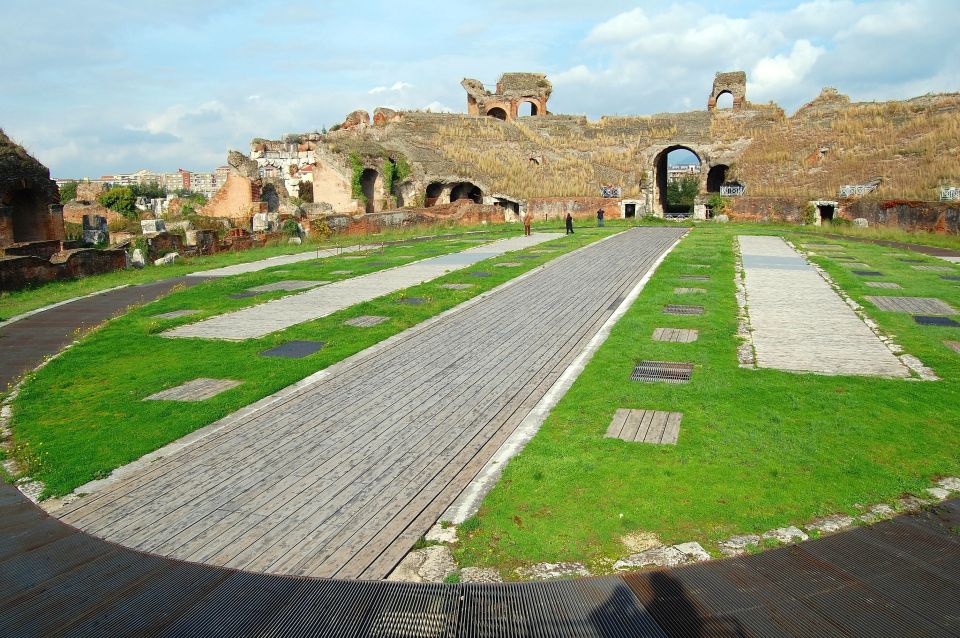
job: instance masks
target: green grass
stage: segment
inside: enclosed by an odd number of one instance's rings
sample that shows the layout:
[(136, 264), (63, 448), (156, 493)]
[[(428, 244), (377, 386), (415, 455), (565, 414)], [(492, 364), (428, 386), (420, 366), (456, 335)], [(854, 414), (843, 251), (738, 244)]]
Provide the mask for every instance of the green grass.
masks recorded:
[[(582, 229), (575, 235), (539, 245), (560, 248), (556, 253), (536, 255), (515, 268), (492, 268), (489, 260), (429, 282), (254, 340), (235, 342), (165, 338), (157, 335), (169, 328), (290, 294), (281, 291), (243, 299), (230, 299), (228, 295), (250, 287), (284, 279), (338, 280), (434, 255), (462, 250), (479, 244), (445, 239), (389, 247), (364, 259), (331, 258), (278, 266), (264, 271), (209, 281), (174, 293), (107, 323), (28, 378), (14, 403), (13, 438), (28, 475), (46, 482), (45, 496), (62, 495), (83, 484), (280, 389), (562, 254), (600, 238), (617, 229)], [(198, 377), (229, 378), (243, 381), (241, 386), (199, 403), (143, 401), (143, 397)], [(265, 358), (257, 353), (292, 339), (325, 340), (324, 349), (303, 359)], [(386, 315), (392, 320), (371, 328), (344, 326), (343, 320), (362, 315)], [(167, 321), (151, 316), (179, 309), (198, 309), (200, 314)], [(416, 306), (396, 303), (402, 296), (427, 297), (428, 303)], [(468, 282), (475, 287), (461, 291), (441, 289), (439, 283)], [(488, 270), (492, 275), (485, 278), (467, 277), (466, 272)], [(341, 268), (354, 271), (348, 276), (329, 274)], [(518, 253), (509, 253), (492, 261), (509, 261)], [(375, 261), (386, 262), (386, 267), (369, 265)], [(503, 236), (494, 232), (489, 240)]]
[[(750, 226), (702, 227), (692, 232), (668, 258), (531, 442), (506, 468), (499, 483), (486, 498), (477, 517), (460, 528), (461, 545), (454, 551), (461, 565), (494, 566), (509, 574), (517, 566), (544, 561), (583, 561), (599, 573), (609, 569), (610, 560), (630, 553), (620, 540), (623, 535), (637, 531), (654, 532), (666, 543), (697, 541), (716, 552), (716, 543), (734, 534), (757, 533), (836, 512), (857, 513), (856, 506), (891, 501), (905, 492), (921, 494), (932, 478), (960, 473), (960, 357), (941, 343), (944, 339), (960, 340), (960, 329), (919, 327), (906, 315), (879, 312), (861, 299), (868, 294), (903, 294), (938, 297), (960, 309), (960, 286), (888, 256), (889, 248), (849, 241), (845, 251), (884, 272), (905, 291), (872, 289), (835, 262), (819, 258), (831, 274), (906, 351), (919, 357), (943, 378), (939, 383), (742, 369), (737, 364), (733, 237)], [(677, 446), (656, 446), (603, 438), (616, 408), (638, 408), (679, 411), (684, 414)], [(631, 369), (641, 359), (695, 362), (695, 369), (689, 385), (630, 382)], [(656, 327), (697, 328), (700, 340), (689, 344), (655, 342), (650, 337)], [(694, 303), (707, 307), (703, 316), (668, 316), (659, 311), (666, 303)], [(709, 289), (703, 295), (674, 295), (673, 287), (693, 285)], [(679, 274), (710, 274), (709, 282), (680, 282)], [(689, 269), (690, 262), (711, 264), (708, 270)], [(931, 257), (929, 263), (947, 264)]]

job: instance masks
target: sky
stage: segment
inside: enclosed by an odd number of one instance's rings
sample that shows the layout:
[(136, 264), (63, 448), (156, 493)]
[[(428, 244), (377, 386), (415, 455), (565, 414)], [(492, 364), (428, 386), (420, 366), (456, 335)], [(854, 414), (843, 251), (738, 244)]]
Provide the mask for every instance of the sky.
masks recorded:
[(554, 85), (550, 112), (589, 116), (646, 114), (704, 109), (715, 71), (745, 70), (748, 76), (747, 98), (754, 102), (775, 101), (790, 114), (829, 85), (859, 101), (899, 99), (928, 93), (960, 91), (960, 0), (871, 0), (628, 2), (605, 0), (503, 0), (460, 2), (379, 2), (169, 1), (154, 3), (106, 0), (1, 0), (4, 8), (4, 50), (0, 58), (0, 126), (61, 178), (95, 177), (145, 168), (156, 171), (208, 171), (224, 163), (229, 148), (248, 152), (250, 140), (329, 128), (355, 109), (391, 108), (465, 112), (466, 98), (459, 81), (468, 76), (492, 85), (506, 71), (544, 72)]

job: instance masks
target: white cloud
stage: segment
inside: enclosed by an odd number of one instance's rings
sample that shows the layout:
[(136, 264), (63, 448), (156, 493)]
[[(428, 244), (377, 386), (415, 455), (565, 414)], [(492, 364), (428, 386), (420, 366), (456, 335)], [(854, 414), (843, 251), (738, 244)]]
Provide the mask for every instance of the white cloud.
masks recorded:
[(390, 91), (397, 92), (402, 91), (408, 88), (413, 88), (412, 84), (401, 81), (398, 81), (389, 87), (383, 86), (379, 86), (369, 90), (367, 94), (375, 94), (384, 93)]
[(749, 75), (751, 91), (755, 97), (762, 99), (775, 99), (780, 95), (789, 94), (791, 87), (803, 85), (818, 59), (825, 53), (825, 49), (813, 45), (807, 40), (797, 40), (788, 55), (779, 54), (771, 57), (764, 57), (757, 62)]
[(436, 113), (453, 113), (457, 111), (448, 106), (438, 101), (434, 101), (422, 107), (422, 110), (431, 112)]

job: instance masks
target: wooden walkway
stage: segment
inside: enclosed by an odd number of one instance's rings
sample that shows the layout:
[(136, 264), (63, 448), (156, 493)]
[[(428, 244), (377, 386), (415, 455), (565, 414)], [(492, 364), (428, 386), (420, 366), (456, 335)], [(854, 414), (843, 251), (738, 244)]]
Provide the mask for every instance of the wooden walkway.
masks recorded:
[(528, 583), (482, 584), (430, 584), (310, 579), (236, 571), (145, 555), (92, 537), (53, 520), (11, 486), (0, 484), (0, 635), (6, 638), (274, 636), (288, 638), (335, 636), (506, 638), (517, 636), (572, 638), (745, 638), (768, 637), (829, 638), (893, 636), (904, 638), (957, 637), (960, 614), (960, 500), (949, 501), (920, 512), (799, 544), (736, 558), (618, 576)]
[(269, 573), (366, 578), (383, 578), (440, 516), (535, 405), (653, 263), (683, 233), (682, 229), (633, 229), (560, 258), (530, 276), (407, 336), (357, 359), (334, 374), (228, 426), (107, 489), (60, 510), (56, 515), (88, 532), (128, 546), (173, 557)]

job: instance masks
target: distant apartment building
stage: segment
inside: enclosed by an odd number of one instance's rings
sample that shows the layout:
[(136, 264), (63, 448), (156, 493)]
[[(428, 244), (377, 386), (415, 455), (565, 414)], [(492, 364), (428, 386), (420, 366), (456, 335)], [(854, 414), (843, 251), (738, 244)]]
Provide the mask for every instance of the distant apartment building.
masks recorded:
[(667, 173), (668, 181), (676, 181), (688, 176), (697, 176), (701, 172), (699, 164), (686, 164), (682, 165), (674, 165), (668, 166)]
[[(101, 176), (98, 180), (89, 180), (94, 182), (107, 183), (121, 186), (157, 184), (165, 188), (167, 192), (172, 194), (178, 191), (189, 191), (202, 194), (208, 198), (212, 197), (226, 181), (230, 167), (218, 167), (215, 172), (206, 173), (198, 172), (192, 172), (182, 169), (172, 173), (158, 173), (143, 169), (130, 174), (125, 173)], [(78, 180), (63, 179), (55, 181), (65, 183)]]

